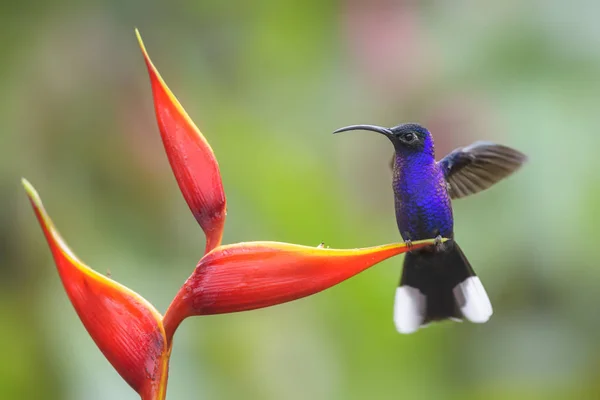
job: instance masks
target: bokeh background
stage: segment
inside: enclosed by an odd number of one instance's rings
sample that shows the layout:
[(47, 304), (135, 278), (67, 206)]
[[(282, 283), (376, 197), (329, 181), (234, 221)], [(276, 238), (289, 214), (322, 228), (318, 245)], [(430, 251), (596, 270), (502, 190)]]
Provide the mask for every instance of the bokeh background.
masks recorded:
[(132, 28), (138, 26), (156, 66), (213, 147), (220, 164), (229, 205), (224, 241), (271, 240), (345, 248), (397, 242), (389, 166), (392, 149), (384, 137), (363, 131), (334, 136), (329, 132), (347, 124), (368, 123), (391, 126), (401, 122), (421, 122), (433, 132), (438, 157), (476, 140), (492, 140), (518, 148), (530, 156), (530, 163), (519, 173), (486, 192), (455, 202), (456, 237), (486, 286), (496, 313), (487, 325), (441, 323), (405, 337), (396, 333), (391, 319), (394, 291), (400, 276), (401, 257), (391, 259), (342, 284), (316, 296), (264, 310), (187, 320), (177, 333), (171, 365), (169, 399), (535, 399), (600, 398), (600, 248), (597, 230), (600, 223), (600, 163), (597, 158), (600, 120), (600, 5), (592, 1), (366, 1), (274, 1), (233, 2), (195, 0), (93, 1), (59, 0), (40, 2), (0, 1), (0, 399), (135, 399), (136, 395), (116, 374), (84, 330), (63, 291), (47, 247), (19, 181), (24, 175), (36, 186), (60, 232), (83, 261), (141, 293), (163, 312), (202, 254), (205, 241), (180, 194), (165, 157), (155, 121), (148, 78)]

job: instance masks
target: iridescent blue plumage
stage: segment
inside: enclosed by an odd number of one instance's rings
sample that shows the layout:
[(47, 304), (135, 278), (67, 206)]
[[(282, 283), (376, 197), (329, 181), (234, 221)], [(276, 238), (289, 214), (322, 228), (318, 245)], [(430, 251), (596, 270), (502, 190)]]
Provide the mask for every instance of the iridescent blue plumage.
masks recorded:
[(453, 218), (451, 204), (443, 171), (437, 164), (434, 157), (434, 144), (429, 132), (423, 131), (423, 148), (409, 148), (398, 146), (394, 159), (393, 178), (393, 186), (395, 197), (395, 206), (398, 228), (404, 240), (418, 240), (440, 236), (448, 238), (453, 238)]
[(394, 145), (393, 180), (396, 217), (399, 232), (405, 241), (444, 237), (452, 240), (445, 243), (438, 242), (433, 248), (409, 252), (406, 256), (400, 285), (396, 292), (394, 311), (394, 320), (399, 333), (410, 333), (416, 331), (420, 326), (436, 320), (465, 318), (473, 322), (482, 323), (487, 321), (492, 314), (492, 308), (484, 288), (454, 239), (451, 199), (463, 197), (484, 190), (518, 169), (526, 159), (522, 153), (504, 146), (488, 143), (477, 143), (468, 147), (455, 150), (439, 162), (435, 161), (434, 143), (430, 131), (417, 124), (404, 124), (389, 129), (371, 125), (355, 125), (340, 129), (335, 132), (359, 129), (375, 131), (387, 136)]

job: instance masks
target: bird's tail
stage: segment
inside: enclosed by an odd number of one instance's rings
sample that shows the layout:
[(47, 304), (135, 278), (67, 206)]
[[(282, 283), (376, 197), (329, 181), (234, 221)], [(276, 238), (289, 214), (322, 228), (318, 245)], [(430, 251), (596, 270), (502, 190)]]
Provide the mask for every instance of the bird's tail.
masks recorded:
[(405, 255), (402, 277), (395, 296), (394, 313), (394, 320), (397, 330), (401, 333), (411, 333), (432, 321), (448, 319), (461, 320), (465, 318), (474, 323), (484, 323), (491, 317), (493, 310), (485, 290), (479, 279), (475, 274), (468, 261), (456, 242), (449, 240), (443, 244), (444, 248), (440, 250), (435, 250), (431, 248), (409, 252)]

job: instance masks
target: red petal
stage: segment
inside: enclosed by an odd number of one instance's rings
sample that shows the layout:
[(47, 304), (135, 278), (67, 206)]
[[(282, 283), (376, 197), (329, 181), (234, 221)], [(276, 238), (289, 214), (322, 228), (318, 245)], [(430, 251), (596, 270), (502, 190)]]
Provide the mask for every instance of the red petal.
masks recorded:
[[(341, 250), (273, 242), (250, 242), (218, 247), (201, 259), (195, 270), (180, 290), (165, 315), (164, 322), (167, 338), (171, 337), (178, 324), (187, 316), (227, 313), (255, 309), (275, 305), (304, 297), (331, 287), (388, 258), (407, 251), (408, 247), (404, 244), (395, 244), (361, 249)], [(412, 249), (430, 245), (432, 240), (413, 242)]]
[(172, 169), (181, 191), (194, 216), (204, 231), (207, 239), (205, 253), (220, 245), (222, 236), (226, 212), (226, 201), (218, 164), (214, 154), (209, 144), (173, 94), (169, 89), (154, 66), (146, 51), (139, 32), (135, 31), (149, 72), (151, 83), (157, 120), (164, 146)]
[(160, 315), (153, 306), (139, 295), (126, 287), (94, 271), (77, 259), (61, 237), (46, 212), (36, 191), (27, 181), (22, 180), (36, 215), (48, 242), (65, 290), (81, 321), (96, 344), (108, 360), (128, 384), (145, 399), (163, 399), (166, 384), (169, 353)]

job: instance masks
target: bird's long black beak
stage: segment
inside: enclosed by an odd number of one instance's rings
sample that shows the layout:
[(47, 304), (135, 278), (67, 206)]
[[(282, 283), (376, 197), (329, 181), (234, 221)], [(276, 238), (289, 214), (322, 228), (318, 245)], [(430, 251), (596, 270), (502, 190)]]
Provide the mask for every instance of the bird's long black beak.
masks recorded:
[(350, 126), (344, 127), (336, 130), (332, 133), (338, 133), (353, 130), (365, 130), (377, 132), (389, 137), (393, 134), (391, 130), (387, 128), (373, 125), (352, 125)]

